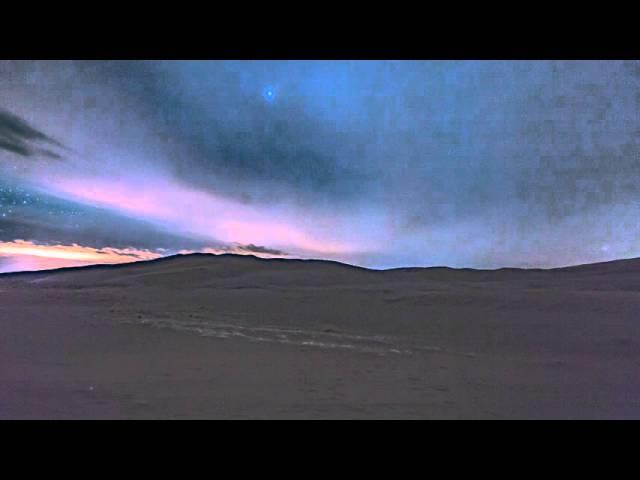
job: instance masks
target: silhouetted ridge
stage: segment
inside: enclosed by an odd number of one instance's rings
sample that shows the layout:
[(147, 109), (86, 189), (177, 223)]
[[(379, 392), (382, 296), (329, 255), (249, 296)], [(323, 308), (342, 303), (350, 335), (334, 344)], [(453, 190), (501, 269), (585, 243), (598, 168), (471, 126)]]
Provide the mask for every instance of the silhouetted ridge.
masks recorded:
[(187, 262), (191, 260), (209, 258), (213, 261), (227, 261), (232, 260), (250, 263), (260, 263), (278, 265), (323, 265), (341, 268), (354, 271), (392, 274), (447, 273), (451, 274), (462, 273), (495, 274), (515, 274), (527, 272), (605, 273), (640, 272), (640, 258), (624, 259), (572, 266), (545, 269), (535, 268), (516, 268), (508, 267), (496, 269), (455, 268), (443, 266), (423, 267), (400, 267), (388, 269), (373, 269), (331, 260), (315, 259), (280, 258), (263, 258), (248, 254), (244, 255), (229, 253), (216, 254), (206, 253), (191, 253), (187, 254), (178, 254), (160, 258), (119, 264), (101, 264), (34, 271), (1, 273), (0, 277), (23, 276), (62, 273), (80, 271), (131, 269), (139, 269), (161, 264), (168, 264), (178, 262)]

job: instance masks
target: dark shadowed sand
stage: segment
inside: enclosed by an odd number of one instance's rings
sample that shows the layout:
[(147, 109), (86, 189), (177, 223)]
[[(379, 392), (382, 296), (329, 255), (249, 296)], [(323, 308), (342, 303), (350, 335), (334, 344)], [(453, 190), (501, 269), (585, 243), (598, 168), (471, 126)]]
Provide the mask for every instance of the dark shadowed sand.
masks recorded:
[(640, 418), (640, 260), (630, 260), (548, 271), (419, 269), (371, 271), (330, 262), (257, 259), (253, 257), (193, 255), (131, 265), (0, 276), (0, 418), (253, 418), (454, 418), (490, 419), (525, 418)]

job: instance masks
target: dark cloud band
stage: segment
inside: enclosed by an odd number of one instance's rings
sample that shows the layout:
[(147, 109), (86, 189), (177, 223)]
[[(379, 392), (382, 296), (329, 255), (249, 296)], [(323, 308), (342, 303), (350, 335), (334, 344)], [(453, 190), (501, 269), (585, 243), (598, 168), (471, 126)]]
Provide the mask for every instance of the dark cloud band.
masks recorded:
[(42, 147), (43, 144), (50, 146), (61, 148), (65, 148), (64, 145), (32, 126), (21, 118), (4, 109), (0, 108), (0, 149), (25, 157), (29, 157), (40, 155), (55, 159), (61, 159), (62, 156), (49, 148)]

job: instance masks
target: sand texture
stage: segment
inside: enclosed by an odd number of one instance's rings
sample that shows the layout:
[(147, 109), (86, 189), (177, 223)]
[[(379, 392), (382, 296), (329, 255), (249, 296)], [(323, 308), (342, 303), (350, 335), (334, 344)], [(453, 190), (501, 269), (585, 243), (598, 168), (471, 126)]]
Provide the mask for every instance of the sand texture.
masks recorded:
[(112, 267), (97, 267), (0, 276), (0, 418), (7, 419), (280, 419), (361, 419), (443, 419), (640, 418), (640, 260), (628, 260), (553, 270), (456, 270), (443, 268), (373, 271), (322, 261), (265, 260), (235, 255), (193, 255)]

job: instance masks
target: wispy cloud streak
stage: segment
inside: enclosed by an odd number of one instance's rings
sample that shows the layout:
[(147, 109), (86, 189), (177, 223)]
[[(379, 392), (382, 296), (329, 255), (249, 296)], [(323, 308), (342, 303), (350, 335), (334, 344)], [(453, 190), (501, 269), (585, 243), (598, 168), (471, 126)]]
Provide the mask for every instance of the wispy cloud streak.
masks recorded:
[(0, 242), (0, 273), (19, 271), (38, 270), (96, 264), (109, 264), (126, 263), (144, 260), (149, 260), (161, 257), (162, 254), (148, 250), (132, 249), (103, 248), (99, 249), (75, 244), (69, 245), (54, 245), (38, 244), (31, 241), (15, 240), (11, 242)]
[(0, 150), (4, 150), (25, 157), (30, 157), (36, 155), (42, 155), (46, 157), (58, 159), (62, 158), (60, 154), (53, 151), (49, 147), (65, 148), (62, 144), (41, 131), (35, 128), (23, 119), (7, 111), (0, 108)]
[(176, 254), (191, 254), (196, 253), (253, 255), (265, 258), (273, 258), (290, 257), (287, 253), (255, 245), (245, 245), (235, 244), (224, 247), (193, 250), (186, 249), (175, 251), (161, 249), (155, 250), (128, 248), (97, 248), (75, 244), (68, 245), (60, 244), (51, 245), (22, 240), (15, 240), (10, 242), (0, 242), (0, 273), (47, 270), (51, 269), (92, 265), (99, 264), (121, 264), (155, 259)]
[(164, 178), (149, 178), (145, 181), (116, 178), (72, 177), (60, 174), (53, 179), (50, 173), (47, 177), (47, 193), (78, 202), (113, 210), (125, 215), (152, 223), (174, 233), (228, 244), (263, 245), (270, 249), (284, 250), (299, 254), (312, 254), (328, 256), (346, 254), (365, 248), (365, 242), (361, 241), (356, 244), (342, 237), (353, 234), (341, 218), (295, 211), (290, 207), (249, 205)]

